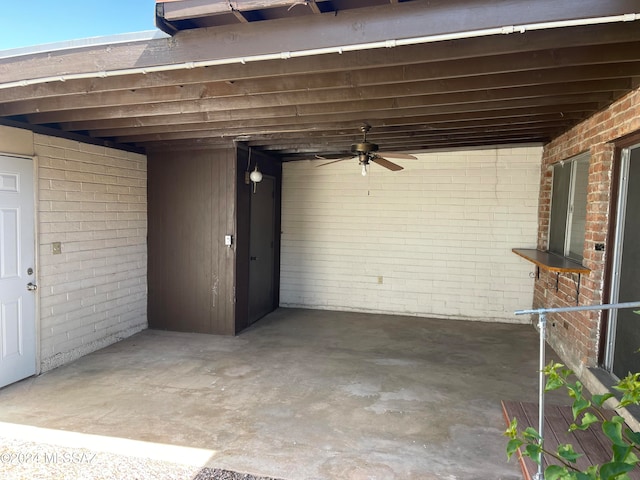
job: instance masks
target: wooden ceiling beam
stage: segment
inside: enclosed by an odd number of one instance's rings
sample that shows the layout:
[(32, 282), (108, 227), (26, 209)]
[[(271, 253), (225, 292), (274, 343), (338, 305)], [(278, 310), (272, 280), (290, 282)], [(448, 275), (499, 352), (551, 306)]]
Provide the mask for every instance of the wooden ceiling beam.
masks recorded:
[[(301, 131), (292, 129), (287, 131), (265, 133), (252, 131), (250, 136), (242, 136), (237, 133), (231, 136), (227, 135), (220, 138), (227, 142), (231, 137), (235, 140), (242, 141), (254, 147), (259, 147), (260, 142), (266, 142), (280, 141), (286, 142), (299, 141), (303, 142), (314, 139), (325, 144), (336, 143), (338, 151), (342, 151), (344, 146), (360, 141), (362, 136), (357, 124), (350, 123), (337, 126), (328, 124), (322, 124), (323, 130), (318, 129)], [(403, 121), (401, 125), (390, 125), (386, 126), (375, 124), (373, 132), (369, 136), (374, 143), (383, 143), (386, 138), (398, 138), (405, 136), (419, 135), (422, 131), (442, 131), (477, 128), (477, 121), (473, 120), (469, 122), (462, 121), (454, 122), (407, 123)], [(507, 119), (497, 118), (484, 120), (482, 124), (489, 128), (511, 128), (519, 125), (538, 124), (544, 123), (561, 127), (567, 127), (576, 123), (576, 115), (569, 114), (564, 117), (556, 115), (537, 115), (531, 118), (521, 117)], [(422, 116), (418, 121), (423, 120)]]
[[(447, 18), (443, 25), (425, 1), (416, 0), (399, 4), (346, 11), (337, 16), (316, 15), (273, 21), (180, 32), (172, 38), (98, 46), (65, 51), (49, 52), (0, 59), (0, 83), (78, 73), (123, 70), (135, 66), (142, 69), (159, 65), (186, 64), (197, 61), (211, 61), (223, 58), (241, 58), (289, 51), (294, 44), (298, 50), (314, 49), (359, 43), (377, 42), (410, 37), (422, 37), (429, 34), (460, 31), (460, 25), (447, 27), (452, 21), (461, 22), (454, 17)], [(572, 29), (572, 35), (561, 32), (531, 32), (501, 36), (498, 40), (508, 44), (516, 51), (518, 46), (544, 36), (556, 34), (556, 46), (571, 41), (570, 36), (584, 34), (591, 36), (591, 44), (607, 43), (606, 38), (617, 35), (638, 35), (629, 31), (637, 28), (634, 22), (583, 28)], [(510, 0), (503, 0), (498, 2), (484, 3), (479, 10), (474, 8), (485, 20), (485, 24), (514, 25), (514, 22), (501, 23), (503, 19), (527, 16), (527, 11)], [(571, 18), (576, 15), (575, 5), (570, 2), (556, 2), (572, 11), (563, 17), (553, 17), (555, 9), (540, 16), (551, 18)], [(633, 1), (602, 2), (598, 0), (584, 0), (590, 3), (599, 2), (608, 10), (624, 8)], [(462, 14), (466, 29), (473, 30), (473, 23), (479, 20), (467, 11)], [(318, 55), (305, 59), (307, 64), (324, 57), (332, 59), (341, 55)], [(358, 35), (354, 35), (354, 24), (359, 27)], [(461, 44), (477, 42), (482, 39), (473, 39)], [(454, 45), (447, 42), (441, 43), (447, 46)], [(285, 64), (288, 60), (273, 63)], [(353, 68), (358, 68), (354, 61)], [(366, 54), (358, 57), (366, 58)], [(455, 54), (455, 48), (450, 53)]]
[[(366, 100), (358, 102), (351, 102), (322, 110), (301, 112), (290, 112), (288, 107), (280, 107), (265, 109), (235, 111), (232, 120), (226, 112), (216, 115), (208, 114), (206, 121), (198, 123), (202, 129), (210, 128), (211, 123), (218, 121), (240, 122), (245, 120), (268, 119), (275, 123), (290, 123), (296, 120), (308, 123), (310, 121), (321, 122), (325, 117), (329, 122), (338, 115), (344, 120), (354, 120), (375, 114), (388, 117), (429, 115), (497, 110), (520, 109), (535, 107), (580, 104), (582, 109), (587, 105), (589, 110), (596, 111), (612, 100), (608, 92), (574, 95), (522, 98), (517, 97), (483, 101), (479, 98), (461, 99), (456, 98), (454, 102), (438, 101), (424, 102), (422, 98), (414, 103), (399, 104), (392, 100)], [(161, 133), (167, 131), (192, 131), (197, 124), (182, 122), (174, 118), (167, 121), (166, 125), (144, 126), (140, 125), (132, 126), (127, 125), (114, 128), (103, 128), (91, 129), (95, 137), (109, 137), (135, 133), (136, 134)], [(89, 128), (76, 128), (76, 130), (90, 130)]]
[[(466, 92), (455, 94), (438, 94), (430, 96), (419, 96), (396, 100), (363, 100), (347, 103), (319, 105), (304, 111), (306, 115), (326, 113), (333, 113), (332, 107), (338, 112), (353, 110), (360, 111), (370, 111), (380, 105), (385, 106), (390, 101), (392, 109), (422, 106), (426, 107), (495, 101), (509, 101), (521, 99), (531, 99), (529, 105), (534, 105), (593, 102), (606, 103), (612, 99), (608, 92), (590, 92), (588, 84), (583, 84), (586, 90), (564, 95), (564, 86), (542, 89), (538, 87), (529, 87), (495, 90), (483, 90), (476, 92)], [(159, 127), (158, 132), (165, 128), (180, 129), (190, 124), (232, 120), (236, 121), (243, 118), (264, 118), (290, 116), (300, 116), (302, 107), (293, 108), (285, 106), (260, 109), (253, 108), (231, 112), (204, 112), (157, 115), (142, 117), (127, 117), (60, 123), (59, 127), (66, 131), (97, 130), (100, 135), (109, 135), (111, 130), (120, 129)]]
[[(332, 129), (336, 121), (334, 116), (329, 115), (311, 117), (307, 119), (298, 119), (288, 117), (263, 121), (258, 119), (239, 122), (219, 124), (215, 123), (191, 124), (181, 128), (149, 129), (148, 130), (134, 129), (113, 131), (114, 135), (97, 135), (98, 131), (90, 133), (97, 138), (124, 137), (130, 139), (180, 132), (186, 134), (202, 131), (206, 131), (213, 135), (227, 135), (227, 132), (243, 129), (275, 128), (279, 131), (295, 131), (302, 137), (314, 129)], [(577, 104), (573, 105), (560, 105), (545, 107), (529, 107), (525, 109), (519, 109), (511, 108), (499, 110), (493, 109), (479, 110), (472, 112), (436, 112), (416, 109), (411, 111), (389, 113), (385, 112), (364, 112), (360, 114), (356, 113), (340, 117), (340, 125), (347, 125), (356, 126), (364, 122), (379, 124), (383, 121), (396, 125), (399, 119), (408, 118), (428, 118), (434, 121), (445, 121), (450, 118), (457, 120), (463, 116), (484, 119), (493, 117), (486, 115), (499, 113), (504, 116), (510, 111), (512, 117), (521, 116), (525, 110), (542, 110), (546, 113), (556, 113), (559, 118), (570, 113), (579, 112), (583, 117), (598, 110), (598, 104)]]
[[(351, 136), (328, 136), (279, 138), (275, 135), (269, 136), (265, 135), (257, 139), (244, 142), (249, 146), (268, 150), (297, 149), (318, 152), (318, 146), (322, 145), (326, 149), (332, 149), (342, 155), (349, 151), (349, 146), (362, 140)], [(427, 139), (449, 135), (481, 135), (489, 133), (505, 132), (505, 121), (492, 126), (480, 125), (468, 125), (417, 131), (412, 132), (408, 131), (403, 134), (387, 134), (372, 142), (377, 144), (385, 151), (389, 150), (391, 145), (402, 145), (421, 142)], [(509, 123), (509, 132), (528, 130), (543, 131), (552, 131), (563, 130), (568, 127), (569, 121), (558, 121)]]
[(291, 6), (293, 0), (242, 0), (242, 2), (225, 0), (185, 0), (177, 2), (163, 2), (163, 18), (168, 21), (189, 20), (195, 18), (227, 14), (230, 9), (230, 4), (235, 10), (244, 11), (257, 10), (275, 8), (286, 8)]
[[(401, 150), (404, 152), (413, 154), (435, 150), (449, 150), (452, 148), (461, 148), (486, 147), (496, 148), (503, 146), (520, 144), (539, 145), (546, 143), (546, 140), (539, 137), (530, 138), (512, 137), (507, 139), (503, 138), (496, 138), (497, 144), (493, 140), (477, 141), (479, 140), (467, 141), (457, 140), (454, 146), (451, 145), (451, 141), (442, 141), (435, 143), (422, 145), (411, 150)], [(188, 150), (221, 148), (229, 146), (210, 139), (199, 139), (195, 141), (156, 142), (146, 146), (147, 151)], [(314, 153), (292, 154), (281, 154), (276, 152), (262, 151), (265, 153), (284, 162), (299, 161), (311, 161), (320, 166), (323, 161), (315, 157)], [(401, 160), (394, 160), (394, 163), (401, 163)], [(356, 172), (360, 175), (360, 169)]]
[[(591, 110), (585, 110), (583, 105), (570, 105), (563, 108), (559, 106), (540, 107), (520, 110), (492, 111), (443, 115), (425, 115), (417, 117), (410, 117), (403, 115), (393, 118), (382, 116), (378, 118), (374, 115), (368, 118), (362, 118), (359, 122), (366, 121), (373, 125), (387, 126), (392, 125), (429, 124), (435, 122), (455, 122), (468, 121), (484, 122), (490, 119), (527, 117), (532, 118), (537, 115), (549, 115), (552, 120), (563, 119), (571, 119), (578, 120), (584, 117)], [(205, 129), (182, 132), (172, 132), (144, 135), (127, 135), (117, 138), (119, 143), (135, 143), (148, 141), (161, 140), (161, 137), (174, 138), (225, 137), (232, 138), (245, 135), (311, 130), (321, 131), (326, 129), (327, 125), (316, 122), (304, 123), (300, 122), (285, 124), (277, 124), (272, 121), (254, 120), (256, 121), (247, 121), (242, 124), (223, 122), (217, 125), (209, 123)], [(353, 128), (355, 122), (349, 120), (331, 121), (327, 118), (329, 128)]]
[(237, 19), (242, 23), (249, 23), (249, 21), (245, 15), (239, 10), (233, 7), (232, 6), (230, 10), (235, 17)]
[[(407, 124), (395, 126), (375, 126), (375, 131), (381, 133), (372, 141), (384, 145), (389, 139), (398, 138), (408, 138), (412, 136), (421, 136), (425, 133), (439, 132), (443, 133), (459, 131), (503, 131), (507, 129), (525, 127), (530, 125), (547, 126), (563, 131), (576, 122), (575, 116), (569, 114), (563, 117), (548, 115), (536, 115), (530, 118), (526, 117), (485, 119), (480, 123), (476, 121), (466, 121), (432, 122), (428, 124)], [(255, 134), (248, 136), (248, 140), (240, 140), (249, 145), (259, 148), (262, 143), (277, 143), (280, 137), (284, 143), (306, 142), (318, 138), (314, 143), (325, 146), (322, 151), (327, 152), (332, 150), (341, 155), (348, 150), (350, 145), (361, 140), (361, 134), (353, 135), (355, 128), (351, 125), (350, 133), (342, 133), (346, 130), (335, 132), (328, 126), (326, 131), (316, 131), (303, 134), (288, 132), (283, 133)], [(404, 131), (406, 135), (400, 136), (393, 132)], [(228, 141), (229, 136), (220, 138)]]
[[(258, 135), (253, 137), (258, 141), (269, 138), (281, 138), (285, 139), (298, 138), (328, 137), (351, 138), (353, 143), (362, 139), (362, 134), (359, 129), (359, 124), (351, 123), (345, 127), (339, 128), (332, 128), (327, 124), (327, 130), (312, 130), (284, 132), (262, 136)], [(429, 125), (413, 125), (403, 125), (382, 127), (376, 126), (368, 136), (375, 143), (377, 138), (383, 135), (396, 134), (401, 134), (405, 132), (412, 132), (418, 130), (431, 130), (436, 127)], [(160, 133), (166, 131), (179, 131), (183, 129), (191, 130), (186, 124), (176, 125), (172, 122), (165, 125), (172, 125), (171, 129), (164, 127), (159, 128), (156, 130), (149, 129), (146, 133)], [(111, 133), (117, 133), (117, 135), (101, 135), (104, 136), (117, 136), (125, 134), (135, 127), (126, 127), (120, 130), (117, 125), (112, 125), (113, 129)], [(205, 121), (194, 122), (193, 129), (205, 129), (207, 126)], [(539, 121), (548, 122), (548, 118), (535, 117), (537, 118), (530, 121), (534, 123)], [(93, 130), (94, 134), (98, 131), (88, 127), (86, 130)]]
[[(569, 36), (563, 31), (529, 32), (519, 36), (491, 37), (436, 43), (426, 48), (422, 45), (406, 46), (380, 50), (346, 52), (341, 55), (322, 55), (314, 57), (260, 62), (260, 67), (240, 64), (143, 74), (66, 81), (17, 87), (3, 90), (2, 97), (5, 102), (114, 91), (206, 84), (232, 82), (282, 76), (286, 78), (310, 74), (325, 75), (330, 72), (367, 70), (413, 64), (428, 64), (466, 59), (482, 65), (482, 57), (496, 57), (513, 54), (524, 59), (539, 57), (538, 52), (555, 49), (560, 45), (567, 48), (588, 46), (598, 43), (608, 46), (610, 52), (617, 52), (618, 48), (610, 45), (640, 41), (640, 30), (634, 25), (619, 24), (614, 30), (610, 26), (576, 27)], [(20, 65), (8, 65), (5, 70), (20, 69)], [(0, 72), (5, 68), (0, 59)]]
[[(147, 151), (185, 150), (218, 148), (222, 146), (228, 146), (228, 143), (220, 143), (220, 140), (209, 138), (193, 139), (151, 142), (144, 145)], [(545, 142), (544, 140), (527, 138), (516, 138), (512, 137), (509, 142), (501, 139), (500, 144), (491, 143), (491, 139), (479, 142), (477, 139), (472, 142), (465, 142), (458, 140), (454, 146), (456, 148), (489, 146), (495, 148), (500, 145), (527, 144), (534, 144), (538, 145)], [(277, 153), (265, 152), (283, 161), (321, 161), (312, 154), (280, 156)], [(420, 148), (416, 148), (413, 152), (406, 150), (402, 150), (406, 152), (417, 153), (437, 149), (448, 149), (452, 148), (450, 140), (439, 144), (425, 145)]]
[[(481, 139), (486, 137), (499, 135), (504, 136), (516, 136), (520, 137), (524, 134), (541, 138), (549, 138), (550, 134), (557, 130), (548, 128), (527, 127), (510, 130), (509, 132), (501, 131), (476, 131), (452, 133), (435, 134), (407, 139), (398, 141), (386, 141), (380, 145), (381, 150), (380, 155), (385, 156), (384, 152), (407, 151), (414, 149), (418, 149), (435, 141), (439, 141), (448, 140), (448, 141)], [(281, 155), (304, 154), (314, 155), (322, 150), (322, 144), (273, 144), (265, 143), (261, 149)], [(347, 147), (342, 154), (347, 157), (351, 154), (350, 149)]]
[[(225, 0), (166, 0), (157, 2), (162, 8), (162, 18), (169, 22), (193, 20), (198, 18), (213, 17), (228, 14), (230, 4), (235, 8), (246, 11), (257, 10), (261, 11), (273, 9), (289, 9), (298, 2), (306, 4), (314, 0), (242, 0), (242, 2)], [(467, 0), (449, 0), (444, 6), (433, 2), (429, 5), (436, 15), (454, 15), (467, 11), (475, 6)], [(559, 9), (548, 1), (530, 0), (529, 11), (529, 15), (540, 15), (539, 10), (547, 10), (551, 7), (555, 8), (554, 13), (568, 15), (567, 9)], [(605, 9), (600, 6), (595, 10), (592, 2), (585, 2), (583, 6), (591, 12), (588, 16), (599, 16), (612, 11), (611, 9)], [(339, 3), (335, 8), (342, 10), (346, 9)], [(399, 0), (389, 0), (389, 3), (396, 4)], [(570, 16), (564, 16), (558, 18), (573, 18)]]
[(316, 0), (305, 0), (305, 2), (309, 7), (314, 14), (320, 14), (322, 13), (318, 5)]
[[(460, 131), (476, 131), (480, 130), (491, 131), (502, 131), (507, 124), (515, 129), (526, 128), (533, 126), (559, 128), (563, 128), (570, 124), (570, 121), (560, 120), (539, 120), (527, 121), (523, 119), (516, 121), (512, 120), (508, 123), (499, 120), (488, 124), (479, 126), (477, 123), (468, 125), (462, 124), (445, 124), (435, 127), (423, 125), (406, 125), (395, 127), (374, 128), (378, 135), (369, 134), (367, 138), (373, 143), (382, 144), (391, 141), (399, 141), (412, 138), (419, 138), (426, 135), (432, 135), (437, 132)], [(356, 134), (354, 129), (354, 131), (347, 133), (335, 131), (317, 132), (311, 132), (305, 135), (285, 133), (266, 135), (255, 135), (245, 142), (248, 146), (257, 147), (263, 144), (274, 145), (296, 143), (304, 144), (305, 140), (309, 144), (323, 143), (328, 144), (341, 143), (343, 147), (360, 142), (362, 138), (362, 133)]]
[[(485, 136), (479, 139), (446, 139), (434, 140), (423, 145), (417, 145), (401, 151), (418, 153), (434, 149), (446, 149), (470, 147), (490, 146), (494, 148), (500, 145), (506, 145), (520, 143), (542, 144), (549, 141), (549, 137), (532, 134), (510, 135), (505, 133), (493, 135)], [(309, 154), (299, 155), (291, 155), (282, 154), (284, 160), (291, 160), (314, 159), (309, 157)], [(403, 161), (399, 160), (396, 162), (400, 163)]]
[[(599, 12), (627, 11), (635, 0), (608, 1), (582, 0), (580, 8), (553, 0), (531, 0), (526, 10), (511, 0), (498, 0), (481, 8), (476, 0), (414, 0), (358, 9), (349, 7), (338, 16), (312, 15), (303, 5), (289, 15), (282, 5), (262, 11), (242, 10), (251, 25), (225, 25), (180, 32), (171, 39), (77, 49), (0, 59), (0, 83), (9, 78), (60, 75), (89, 71), (96, 75), (111, 69), (142, 67), (130, 74), (35, 85), (0, 90), (0, 119), (33, 123), (34, 128), (57, 128), (111, 142), (115, 140), (154, 149), (161, 145), (228, 146), (243, 140), (255, 148), (293, 159), (324, 152), (341, 153), (360, 137), (357, 126), (366, 121), (375, 127), (369, 139), (392, 150), (453, 147), (504, 142), (544, 142), (581, 121), (635, 87), (640, 76), (640, 31), (634, 22), (438, 42), (430, 44), (288, 58), (288, 48), (312, 49), (380, 40), (389, 40), (498, 25), (518, 24), (507, 20), (539, 21), (594, 16)], [(219, 60), (232, 57), (239, 63), (191, 69), (191, 62)], [(143, 69), (155, 65), (178, 65), (179, 71), (142, 74)], [(245, 55), (276, 54), (277, 60), (240, 63)], [(193, 25), (205, 26), (219, 23), (206, 15), (195, 19)], [(192, 7), (208, 8), (206, 0), (188, 0)], [(228, 9), (224, 22), (235, 20)]]
[[(0, 105), (0, 116), (19, 115), (34, 111), (42, 112), (97, 107), (146, 104), (180, 100), (194, 100), (292, 92), (309, 92), (348, 87), (376, 86), (455, 78), (467, 80), (471, 76), (476, 77), (517, 72), (521, 75), (527, 72), (535, 78), (546, 77), (550, 82), (571, 70), (578, 73), (573, 75), (574, 79), (590, 79), (619, 78), (640, 75), (640, 42), (620, 45), (616, 48), (614, 58), (607, 57), (603, 51), (596, 49), (587, 55), (575, 48), (538, 52), (530, 57), (520, 54), (487, 57), (465, 61), (447, 61), (436, 65), (428, 64), (408, 65), (401, 68), (393, 67), (374, 68), (355, 71), (335, 72), (312, 75), (287, 76), (280, 78), (241, 80), (234, 82), (213, 82), (162, 87), (131, 89), (107, 92), (83, 92), (74, 96), (70, 95), (10, 102)], [(602, 58), (607, 58), (607, 63), (603, 62)]]
[(467, 79), (452, 79), (446, 82), (438, 81), (415, 82), (404, 84), (395, 89), (384, 86), (378, 86), (336, 89), (323, 91), (251, 96), (235, 98), (208, 99), (125, 106), (90, 108), (79, 110), (67, 110), (30, 114), (26, 116), (29, 122), (35, 124), (46, 124), (125, 117), (141, 117), (153, 115), (182, 114), (205, 112), (229, 112), (237, 109), (241, 110), (283, 106), (301, 106), (307, 104), (346, 102), (362, 99), (375, 99), (408, 96), (416, 96), (524, 86), (560, 83), (565, 87), (564, 94), (617, 90), (622, 91), (627, 90), (631, 87), (628, 78), (589, 81), (584, 81), (579, 72), (557, 69), (547, 72), (548, 75), (519, 73), (480, 77), (476, 78), (471, 82)]
[[(494, 135), (499, 134), (514, 127), (517, 129), (528, 128), (532, 125), (546, 125), (558, 134), (567, 130), (577, 120), (566, 118), (559, 120), (550, 120), (548, 116), (540, 116), (530, 118), (522, 117), (511, 119), (491, 119), (478, 122), (461, 122), (455, 125), (451, 124), (440, 124), (434, 130), (442, 133), (455, 132), (472, 133), (481, 131)], [(189, 146), (198, 145), (228, 145), (230, 137), (203, 137), (201, 138), (191, 138), (151, 141), (140, 144), (149, 149), (160, 148), (170, 148), (181, 145)], [(328, 142), (318, 143), (315, 151), (309, 150), (306, 155), (324, 154), (339, 158), (349, 153), (350, 145), (359, 140), (347, 137)], [(384, 140), (376, 140), (386, 152), (390, 150)], [(405, 128), (405, 126), (389, 127), (375, 126), (376, 131), (392, 128)], [(250, 141), (243, 143), (259, 149), (261, 145), (252, 145)], [(395, 150), (406, 151), (403, 143)]]

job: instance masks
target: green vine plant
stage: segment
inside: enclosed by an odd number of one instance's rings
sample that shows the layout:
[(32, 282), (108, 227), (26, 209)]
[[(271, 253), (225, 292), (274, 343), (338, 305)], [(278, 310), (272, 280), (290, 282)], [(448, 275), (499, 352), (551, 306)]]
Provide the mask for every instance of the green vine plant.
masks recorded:
[[(580, 381), (571, 382), (569, 378), (573, 376), (573, 372), (562, 364), (551, 362), (543, 369), (546, 379), (545, 392), (566, 388), (568, 395), (573, 399), (572, 412), (574, 421), (568, 431), (585, 430), (599, 426), (611, 442), (611, 456), (609, 462), (598, 465), (591, 465), (583, 471), (576, 466), (576, 461), (582, 454), (576, 452), (571, 444), (560, 444), (555, 451), (547, 451), (540, 443), (540, 436), (536, 429), (529, 427), (522, 431), (518, 429), (517, 419), (513, 419), (504, 434), (509, 438), (506, 449), (508, 459), (520, 449), (521, 454), (532, 459), (539, 466), (543, 456), (556, 459), (558, 464), (548, 465), (544, 471), (544, 480), (629, 480), (628, 473), (635, 469), (640, 461), (640, 433), (634, 432), (626, 426), (622, 417), (615, 414), (610, 420), (604, 413), (604, 403), (615, 396), (611, 393), (600, 395), (585, 396), (583, 385)], [(619, 381), (613, 388), (622, 394), (618, 407), (624, 407), (640, 404), (640, 373), (631, 374)]]

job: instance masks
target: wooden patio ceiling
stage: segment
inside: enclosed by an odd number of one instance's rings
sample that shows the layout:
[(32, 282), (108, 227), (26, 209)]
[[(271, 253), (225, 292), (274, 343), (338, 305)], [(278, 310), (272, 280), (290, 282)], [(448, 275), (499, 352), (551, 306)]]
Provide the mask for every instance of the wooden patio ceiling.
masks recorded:
[[(322, 3), (309, 0), (284, 8), (282, 1), (254, 0), (246, 17), (230, 10), (228, 2), (197, 0), (158, 3), (174, 16), (158, 22), (178, 30), (172, 38), (86, 47), (15, 56), (0, 55), (0, 124), (28, 125), (37, 130), (90, 137), (96, 141), (143, 149), (164, 149), (226, 146), (238, 141), (288, 160), (347, 154), (352, 143), (361, 140), (360, 125), (365, 122), (373, 126), (369, 139), (386, 151), (420, 151), (432, 149), (547, 142), (640, 85), (640, 22), (629, 16), (630, 21), (555, 28), (436, 41), (432, 36), (493, 28), (570, 19), (629, 14), (639, 6), (637, 0), (602, 2), (598, 0), (563, 1), (547, 0), (480, 2), (476, 0), (381, 2), (366, 0)], [(191, 8), (183, 18), (167, 7), (169, 3)], [(414, 44), (400, 45), (402, 39), (420, 39)]]

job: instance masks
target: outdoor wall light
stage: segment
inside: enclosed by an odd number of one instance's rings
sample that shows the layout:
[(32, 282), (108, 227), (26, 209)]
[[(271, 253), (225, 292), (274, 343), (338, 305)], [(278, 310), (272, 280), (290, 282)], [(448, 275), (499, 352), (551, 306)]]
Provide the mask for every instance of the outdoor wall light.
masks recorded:
[(250, 180), (255, 183), (259, 183), (261, 182), (263, 178), (263, 174), (259, 171), (258, 167), (257, 163), (254, 169), (250, 174)]
[(261, 182), (263, 178), (263, 174), (259, 171), (257, 163), (256, 164), (254, 170), (250, 173), (249, 178), (251, 181), (253, 185), (253, 192), (255, 195), (256, 191), (257, 184)]
[(255, 167), (253, 171), (249, 172), (251, 161), (251, 155), (252, 151), (250, 146), (248, 152), (247, 161), (247, 165), (245, 173), (245, 184), (248, 185), (252, 182), (253, 189), (253, 193), (256, 194), (256, 188), (257, 184), (263, 180), (263, 175), (260, 171), (256, 161)]

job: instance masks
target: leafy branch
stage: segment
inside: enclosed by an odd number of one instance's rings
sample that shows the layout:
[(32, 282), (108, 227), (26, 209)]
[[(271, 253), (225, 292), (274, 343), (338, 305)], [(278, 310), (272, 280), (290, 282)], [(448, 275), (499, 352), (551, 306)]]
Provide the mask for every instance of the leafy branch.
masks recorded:
[[(576, 461), (583, 455), (576, 452), (571, 444), (560, 444), (555, 451), (547, 451), (541, 443), (541, 437), (534, 428), (529, 427), (522, 431), (518, 429), (517, 419), (513, 419), (504, 434), (509, 438), (506, 449), (508, 459), (521, 448), (522, 455), (530, 458), (540, 466), (543, 455), (555, 458), (560, 465), (550, 465), (545, 468), (545, 480), (629, 480), (628, 472), (632, 471), (640, 461), (636, 453), (640, 452), (640, 433), (634, 432), (625, 426), (623, 417), (615, 415), (610, 419), (604, 413), (604, 405), (609, 399), (614, 398), (614, 394), (592, 395), (590, 399), (585, 396), (583, 384), (578, 380), (571, 382), (572, 371), (559, 363), (550, 362), (542, 371), (547, 378), (545, 388), (546, 392), (565, 388), (569, 396), (573, 399), (572, 408), (573, 421), (568, 431), (585, 430), (598, 425), (611, 443), (611, 456), (610, 461), (601, 465), (591, 465), (583, 471), (576, 466)], [(640, 404), (640, 373), (630, 374), (612, 387), (622, 393), (618, 407)]]

